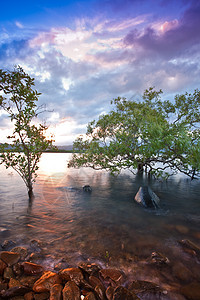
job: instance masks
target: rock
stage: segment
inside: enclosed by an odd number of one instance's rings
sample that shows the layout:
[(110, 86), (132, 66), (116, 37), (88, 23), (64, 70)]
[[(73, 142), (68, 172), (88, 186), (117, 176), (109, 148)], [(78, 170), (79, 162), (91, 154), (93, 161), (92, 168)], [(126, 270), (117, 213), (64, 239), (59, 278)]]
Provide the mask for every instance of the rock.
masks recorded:
[(58, 274), (55, 273), (50, 271), (46, 271), (34, 284), (33, 287), (33, 291), (39, 293), (50, 291), (51, 287), (55, 284), (60, 284), (61, 282), (61, 280)]
[(184, 240), (179, 241), (179, 243), (183, 248), (185, 251), (191, 254), (197, 256), (200, 260), (200, 247), (189, 240), (186, 239)]
[(0, 283), (0, 292), (4, 290), (7, 290), (8, 288), (8, 284), (4, 282), (5, 283)]
[(149, 188), (151, 187), (145, 186), (144, 187), (140, 187), (135, 197), (135, 201), (146, 208), (150, 208), (155, 209), (159, 208), (159, 204), (160, 200), (158, 196)]
[(100, 287), (104, 288), (104, 286), (100, 279), (92, 275), (88, 278), (90, 279), (88, 280), (91, 286), (94, 288), (97, 286), (102, 286)]
[(114, 269), (104, 269), (100, 270), (100, 273), (104, 280), (111, 279), (111, 281), (112, 281), (117, 284), (121, 284), (123, 282), (124, 278), (124, 277), (121, 271)]
[(21, 276), (22, 274), (22, 267), (20, 263), (15, 263), (17, 264), (13, 265), (12, 269), (13, 269), (14, 274), (17, 276)]
[(50, 300), (61, 300), (62, 298), (62, 294), (63, 286), (60, 284), (56, 284), (52, 286), (50, 290)]
[(62, 261), (58, 263), (54, 266), (54, 270), (59, 271), (62, 269), (65, 269), (69, 267), (68, 263), (63, 261)]
[(26, 287), (18, 286), (19, 287), (14, 287), (7, 290), (3, 292), (1, 292), (1, 297), (4, 298), (10, 299), (11, 298), (17, 296), (22, 296), (28, 292), (30, 291), (30, 289)]
[(92, 187), (91, 189), (90, 185), (87, 185), (83, 186), (83, 191), (88, 192), (92, 192)]
[(115, 288), (113, 296), (113, 300), (139, 300), (139, 298), (130, 291), (124, 287), (123, 286), (119, 286)]
[(176, 225), (175, 227), (177, 231), (183, 234), (187, 234), (189, 231), (189, 230), (186, 226), (182, 225)]
[(18, 262), (20, 258), (20, 254), (19, 253), (15, 253), (6, 251), (2, 251), (1, 253), (0, 251), (0, 259), (4, 261), (8, 266), (11, 266)]
[(110, 286), (106, 289), (106, 298), (107, 296), (108, 300), (112, 300), (113, 298), (114, 291), (114, 287)]
[(1, 245), (2, 249), (8, 250), (12, 247), (15, 246), (16, 243), (14, 241), (10, 240), (5, 240)]
[(30, 245), (30, 246), (34, 252), (41, 252), (42, 250), (42, 243), (40, 241), (36, 240), (31, 240)]
[(4, 271), (7, 266), (7, 264), (0, 259), (0, 275), (3, 275)]
[(146, 299), (160, 299), (160, 296), (165, 294), (166, 292), (162, 290), (159, 286), (154, 283), (146, 281), (145, 281), (135, 280), (137, 281), (133, 281), (129, 284), (128, 289), (133, 292), (139, 297)]
[(169, 259), (164, 255), (159, 252), (152, 252), (151, 257), (151, 262), (158, 265), (167, 264), (169, 264)]
[(10, 251), (12, 252), (21, 254), (20, 255), (20, 259), (24, 261), (27, 256), (28, 252), (27, 248), (23, 247), (15, 247)]
[(36, 275), (32, 276), (30, 276), (24, 275), (20, 277), (19, 280), (21, 284), (21, 285), (26, 286), (30, 288), (33, 288), (34, 283), (40, 278)]
[(59, 273), (60, 277), (66, 281), (70, 281), (69, 280), (73, 281), (78, 285), (80, 285), (82, 280), (84, 279), (83, 275), (80, 269), (78, 268), (66, 268), (68, 269), (61, 270)]
[(91, 292), (89, 292), (84, 298), (84, 300), (96, 300), (96, 299), (95, 295)]
[(106, 288), (102, 287), (102, 285), (97, 285), (94, 290), (95, 292), (101, 300), (106, 300), (105, 289)]
[(44, 270), (42, 266), (34, 263), (29, 262), (26, 262), (22, 263), (22, 266), (24, 270), (24, 273), (28, 275), (32, 275), (41, 274)]
[(182, 287), (181, 287), (180, 291), (187, 299), (194, 300), (199, 300), (200, 298), (200, 283), (198, 282), (194, 282), (192, 283), (191, 283)]
[(47, 292), (43, 293), (37, 294), (34, 295), (34, 300), (45, 300), (49, 299), (49, 293)]
[(91, 263), (80, 262), (78, 265), (79, 268), (90, 275), (93, 275), (98, 273), (101, 268), (100, 267), (100, 266), (94, 263), (89, 264)]
[(192, 281), (193, 277), (193, 273), (180, 262), (177, 262), (172, 268), (173, 273), (177, 279), (181, 280), (179, 281), (187, 282)]
[(7, 280), (11, 280), (10, 279), (15, 277), (15, 276), (11, 267), (6, 267), (4, 271), (3, 278)]
[(63, 290), (63, 300), (80, 300), (80, 298), (81, 294), (79, 289), (77, 285), (72, 281), (68, 281), (65, 285), (65, 286)]
[(34, 300), (34, 293), (32, 292), (28, 292), (30, 293), (26, 293), (24, 296), (24, 299), (27, 300)]
[(17, 280), (13, 278), (11, 278), (8, 285), (9, 285), (9, 288), (12, 288), (17, 286), (21, 286), (20, 282)]

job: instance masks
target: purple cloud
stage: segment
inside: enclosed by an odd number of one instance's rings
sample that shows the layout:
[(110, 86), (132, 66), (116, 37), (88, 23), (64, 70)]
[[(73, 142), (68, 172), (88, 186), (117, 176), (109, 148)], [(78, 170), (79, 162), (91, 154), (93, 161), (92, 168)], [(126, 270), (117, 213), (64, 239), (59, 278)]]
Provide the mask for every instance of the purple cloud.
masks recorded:
[(200, 30), (199, 32), (200, 24), (200, 2), (193, 2), (192, 6), (186, 10), (182, 17), (179, 21), (176, 26), (170, 28), (159, 34), (153, 27), (148, 26), (142, 35), (138, 30), (134, 30), (127, 34), (124, 40), (124, 44), (128, 46), (132, 45), (134, 46), (138, 46), (149, 54), (149, 52), (170, 58), (174, 58), (186, 53), (194, 46), (200, 44)]

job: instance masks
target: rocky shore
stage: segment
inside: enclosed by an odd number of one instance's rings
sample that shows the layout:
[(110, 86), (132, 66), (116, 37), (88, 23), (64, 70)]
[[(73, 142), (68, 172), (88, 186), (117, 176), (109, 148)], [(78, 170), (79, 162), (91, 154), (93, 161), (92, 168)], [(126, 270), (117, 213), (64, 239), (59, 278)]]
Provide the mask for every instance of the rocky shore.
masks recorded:
[[(151, 281), (139, 280), (134, 274), (134, 280), (127, 276), (123, 271), (108, 265), (106, 267), (89, 261), (80, 262), (77, 266), (69, 266), (64, 259), (53, 266), (53, 270), (49, 270), (44, 267), (41, 259), (42, 247), (42, 243), (36, 240), (30, 241), (29, 247), (18, 246), (12, 241), (6, 240), (1, 244), (0, 259), (0, 299), (27, 300), (43, 300), (47, 299), (54, 300), (124, 300), (188, 300), (200, 300), (200, 248), (188, 240), (180, 241), (180, 246), (190, 255), (196, 258), (197, 270), (195, 275), (181, 263), (171, 266), (169, 259), (162, 254), (157, 252), (153, 252), (148, 263), (152, 265), (158, 273), (164, 273), (166, 280), (166, 286), (158, 284), (153, 276)], [(172, 271), (184, 284), (180, 285), (175, 282), (170, 285), (168, 275)]]

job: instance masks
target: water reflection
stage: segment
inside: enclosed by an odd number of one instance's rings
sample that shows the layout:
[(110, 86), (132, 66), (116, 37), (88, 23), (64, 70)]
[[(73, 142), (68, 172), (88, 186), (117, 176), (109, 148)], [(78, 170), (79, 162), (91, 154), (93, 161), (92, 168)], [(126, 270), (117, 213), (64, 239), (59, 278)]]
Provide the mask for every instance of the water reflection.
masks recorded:
[[(14, 172), (11, 176), (1, 165), (0, 202), (0, 236), (1, 240), (6, 238), (13, 239), (20, 245), (27, 245), (31, 239), (39, 239), (47, 244), (47, 254), (51, 255), (53, 259), (65, 258), (72, 264), (81, 259), (92, 259), (104, 262), (108, 259), (105, 253), (109, 253), (109, 263), (128, 269), (135, 267), (136, 258), (145, 259), (150, 256), (152, 251), (161, 251), (173, 261), (180, 256), (180, 249), (177, 245), (178, 240), (187, 238), (200, 245), (200, 215), (200, 204), (199, 199), (200, 187), (198, 181), (191, 182), (181, 177), (176, 177), (167, 182), (151, 181), (147, 178), (126, 173), (114, 178), (105, 171), (95, 171), (84, 168), (77, 170), (67, 168), (67, 164), (70, 154), (47, 154), (42, 156), (37, 182), (34, 188), (35, 197), (33, 203), (28, 203), (27, 192), (22, 180)], [(162, 207), (158, 212), (147, 211), (138, 206), (133, 199), (140, 186), (148, 183), (161, 199)], [(91, 185), (93, 189), (92, 193), (87, 193), (83, 191), (82, 187), (87, 184)]]

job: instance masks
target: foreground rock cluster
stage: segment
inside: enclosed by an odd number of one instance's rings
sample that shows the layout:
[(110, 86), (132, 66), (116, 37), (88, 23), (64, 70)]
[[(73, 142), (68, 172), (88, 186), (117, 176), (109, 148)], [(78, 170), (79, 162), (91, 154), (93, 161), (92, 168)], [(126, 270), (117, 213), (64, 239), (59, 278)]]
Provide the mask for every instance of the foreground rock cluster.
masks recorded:
[[(154, 278), (150, 281), (134, 280), (129, 281), (125, 274), (121, 270), (110, 268), (103, 268), (96, 263), (83, 262), (79, 263), (77, 267), (65, 267), (63, 263), (56, 265), (53, 271), (47, 270), (40, 264), (31, 262), (37, 255), (37, 251), (39, 248), (39, 243), (35, 240), (31, 241), (32, 250), (35, 249), (35, 252), (30, 252), (28, 248), (22, 247), (12, 247), (12, 241), (5, 241), (0, 254), (0, 299), (27, 300), (43, 300), (47, 299), (54, 300), (124, 300), (154, 300), (158, 299), (163, 300), (200, 300), (200, 282), (193, 282), (183, 287), (180, 293), (172, 293), (162, 288), (153, 282)], [(161, 264), (169, 264), (168, 258), (158, 253), (152, 253), (152, 263)], [(187, 248), (196, 246), (185, 241), (183, 245), (187, 244)], [(10, 251), (6, 250), (6, 247), (11, 248)], [(198, 253), (199, 248), (195, 249)]]

